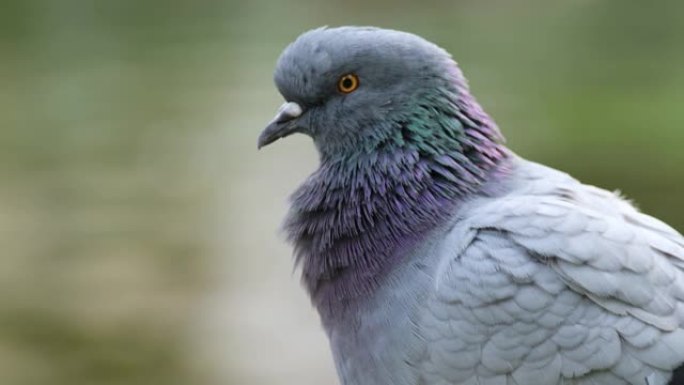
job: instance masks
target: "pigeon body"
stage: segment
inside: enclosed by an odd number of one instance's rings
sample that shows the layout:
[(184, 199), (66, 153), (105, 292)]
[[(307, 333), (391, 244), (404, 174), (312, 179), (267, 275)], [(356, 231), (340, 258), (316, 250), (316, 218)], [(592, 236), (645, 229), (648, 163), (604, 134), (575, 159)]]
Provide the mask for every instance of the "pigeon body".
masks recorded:
[(684, 383), (680, 367), (684, 362), (684, 238), (669, 226), (640, 212), (618, 195), (584, 184), (561, 172), (522, 159), (506, 148), (496, 125), (473, 98), (458, 67), (445, 51), (413, 34), (375, 28), (345, 27), (316, 29), (302, 35), (284, 51), (277, 64), (275, 81), (287, 102), (259, 139), (260, 147), (297, 131), (312, 137), (320, 155), (320, 168), (294, 193), (285, 228), (302, 269), (303, 280), (328, 335), (342, 385), (453, 385), (460, 384), (501, 385), (620, 384), (659, 385)]

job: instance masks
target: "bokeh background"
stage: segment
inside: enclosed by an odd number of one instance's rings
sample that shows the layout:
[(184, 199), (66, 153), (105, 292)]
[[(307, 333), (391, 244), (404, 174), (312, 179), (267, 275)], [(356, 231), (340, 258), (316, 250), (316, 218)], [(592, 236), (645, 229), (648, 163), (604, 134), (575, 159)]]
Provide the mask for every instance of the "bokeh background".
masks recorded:
[(684, 230), (684, 2), (611, 0), (533, 1), (323, 1), (311, 0), (275, 1), (2, 0), (0, 14), (0, 384), (131, 384), (336, 384), (325, 337), (292, 268), (290, 251), (276, 231), (286, 209), (286, 197), (316, 166), (316, 155), (308, 137), (294, 137), (257, 152), (256, 137), (282, 101), (271, 81), (275, 61), (283, 47), (303, 31), (320, 25), (369, 24), (415, 32), (445, 47), (459, 60), (477, 97), (506, 133), (511, 147), (524, 156), (570, 172), (588, 183), (622, 191), (647, 211)]

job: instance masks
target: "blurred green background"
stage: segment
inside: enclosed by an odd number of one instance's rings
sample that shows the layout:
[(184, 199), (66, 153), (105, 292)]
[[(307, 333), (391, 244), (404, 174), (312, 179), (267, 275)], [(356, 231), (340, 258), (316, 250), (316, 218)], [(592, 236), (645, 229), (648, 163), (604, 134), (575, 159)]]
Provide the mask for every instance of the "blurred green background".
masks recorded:
[(475, 94), (508, 136), (510, 146), (523, 156), (566, 170), (588, 183), (622, 191), (648, 212), (684, 230), (684, 151), (684, 2), (606, 0), (540, 1), (263, 1), (101, 1), (3, 0), (0, 15), (0, 242), (3, 249), (0, 272), (0, 384), (336, 384), (325, 337), (292, 268), (289, 249), (277, 234), (287, 195), (316, 167), (316, 156), (308, 138), (296, 136), (257, 153), (256, 136), (282, 101), (271, 82), (274, 63), (282, 49), (301, 32), (320, 25), (369, 24), (415, 32), (445, 47), (461, 63)]

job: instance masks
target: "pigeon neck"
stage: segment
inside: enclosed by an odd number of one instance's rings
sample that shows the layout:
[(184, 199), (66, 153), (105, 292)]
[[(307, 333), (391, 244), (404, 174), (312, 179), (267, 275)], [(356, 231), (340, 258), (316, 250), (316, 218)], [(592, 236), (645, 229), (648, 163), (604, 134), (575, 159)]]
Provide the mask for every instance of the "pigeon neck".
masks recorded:
[[(297, 262), (302, 266), (304, 283), (322, 315), (371, 295), (390, 270), (432, 230), (453, 216), (459, 205), (465, 200), (482, 191), (482, 187), (495, 173), (508, 157), (497, 127), (466, 92), (443, 113), (429, 119), (419, 114), (404, 125), (408, 128), (396, 131), (401, 137), (401, 145), (384, 145), (369, 153), (334, 159), (323, 159), (320, 168), (293, 194), (291, 210), (284, 228), (294, 244)], [(435, 126), (423, 132), (427, 121)], [(434, 113), (434, 107), (427, 112)]]

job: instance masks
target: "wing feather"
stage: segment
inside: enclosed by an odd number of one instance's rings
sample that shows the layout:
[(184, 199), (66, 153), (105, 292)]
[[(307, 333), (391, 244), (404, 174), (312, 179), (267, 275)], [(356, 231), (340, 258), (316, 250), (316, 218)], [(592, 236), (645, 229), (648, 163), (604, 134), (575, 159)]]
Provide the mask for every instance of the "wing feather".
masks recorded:
[[(534, 384), (636, 384), (665, 385), (673, 369), (684, 362), (684, 237), (664, 223), (641, 213), (619, 196), (591, 186), (586, 186), (563, 174), (541, 167), (532, 167), (521, 181), (522, 187), (506, 196), (474, 202), (465, 210), (444, 244), (435, 278), (435, 295), (423, 324), (436, 329), (422, 332), (429, 344), (427, 357), (438, 357), (443, 365), (431, 365), (431, 373), (441, 378), (479, 383)], [(476, 365), (476, 371), (452, 373), (444, 365), (452, 360)], [(477, 363), (463, 359), (477, 354)]]

